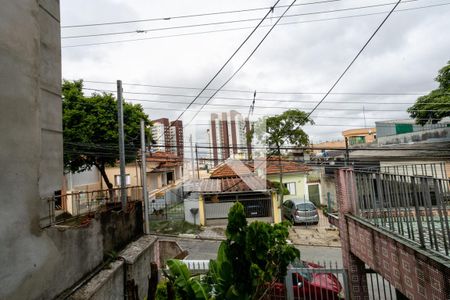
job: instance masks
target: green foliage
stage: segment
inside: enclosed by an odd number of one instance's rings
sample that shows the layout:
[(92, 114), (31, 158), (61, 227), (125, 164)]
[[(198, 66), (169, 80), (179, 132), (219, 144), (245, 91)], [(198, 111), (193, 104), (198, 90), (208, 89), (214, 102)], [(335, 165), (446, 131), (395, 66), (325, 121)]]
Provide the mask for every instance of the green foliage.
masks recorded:
[(167, 286), (167, 280), (164, 280), (158, 283), (156, 292), (155, 297), (156, 300), (164, 300), (168, 299)]
[(191, 275), (186, 265), (182, 262), (178, 260), (172, 259), (174, 260), (168, 260), (167, 263), (169, 269), (170, 274), (166, 274), (170, 282), (172, 283), (176, 293), (176, 297), (183, 300), (197, 299), (198, 300), (205, 300), (209, 299), (210, 289), (204, 280), (197, 276), (191, 276)]
[(169, 260), (168, 264), (170, 272), (167, 276), (175, 288), (177, 296), (181, 299), (215, 299), (219, 300), (232, 299), (260, 299), (275, 280), (282, 280), (286, 274), (288, 265), (300, 257), (300, 251), (287, 243), (289, 223), (285, 222), (273, 225), (256, 221), (248, 225), (246, 219), (243, 205), (238, 202), (230, 210), (228, 217), (228, 224), (226, 232), (227, 239), (221, 243), (216, 260), (211, 260), (208, 273), (203, 277), (192, 277), (184, 264), (176, 260)]
[(309, 145), (309, 136), (300, 128), (308, 123), (313, 124), (313, 120), (308, 117), (306, 113), (297, 109), (292, 109), (284, 112), (282, 114), (269, 117), (265, 117), (259, 120), (255, 126), (255, 133), (259, 140), (265, 143), (273, 149), (270, 154), (280, 155), (280, 148), (286, 145), (301, 146)]
[[(106, 166), (114, 166), (119, 158), (118, 138), (117, 102), (112, 94), (99, 94), (95, 93), (89, 97), (85, 96), (82, 91), (83, 85), (82, 80), (74, 81), (64, 81), (62, 87), (64, 154), (64, 165), (66, 169), (75, 172), (80, 172), (95, 166), (99, 169), (109, 188), (112, 187), (104, 171)], [(126, 156), (127, 161), (134, 160), (140, 145), (140, 119), (144, 119), (147, 126), (152, 124), (144, 112), (142, 106), (124, 102), (124, 125)], [(150, 137), (150, 131), (147, 127), (147, 136)]]
[(278, 194), (284, 193), (282, 194), (284, 195), (289, 195), (290, 193), (288, 189), (283, 185), (276, 181), (271, 181), (271, 183), (275, 189), (277, 193)]
[(427, 95), (422, 96), (418, 98), (413, 106), (409, 107), (407, 111), (410, 115), (410, 117), (415, 119), (417, 124), (423, 125), (427, 123), (438, 123), (442, 118), (450, 116), (450, 60), (445, 67), (439, 70), (437, 77), (435, 79), (439, 84), (438, 89), (433, 90)]

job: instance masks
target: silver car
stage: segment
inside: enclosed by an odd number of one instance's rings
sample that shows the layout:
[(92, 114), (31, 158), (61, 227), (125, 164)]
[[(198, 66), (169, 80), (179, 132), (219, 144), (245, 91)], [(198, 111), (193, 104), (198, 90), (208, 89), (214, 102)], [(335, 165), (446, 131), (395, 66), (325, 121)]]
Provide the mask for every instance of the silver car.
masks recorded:
[(308, 201), (297, 199), (291, 199), (285, 201), (282, 206), (282, 211), (284, 218), (289, 220), (295, 224), (318, 224), (319, 220), (319, 215), (317, 209), (314, 204)]

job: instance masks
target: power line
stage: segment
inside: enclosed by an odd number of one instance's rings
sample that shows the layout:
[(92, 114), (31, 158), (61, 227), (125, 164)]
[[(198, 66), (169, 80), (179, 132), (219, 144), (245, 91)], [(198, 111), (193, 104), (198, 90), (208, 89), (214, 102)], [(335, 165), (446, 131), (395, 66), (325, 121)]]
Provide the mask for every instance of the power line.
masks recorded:
[[(329, 94), (338, 95), (346, 95), (379, 96), (392, 96), (415, 95), (422, 95), (428, 92), (333, 92)], [(156, 85), (137, 83), (125, 83), (124, 81), (123, 85), (128, 86), (134, 86), (147, 87), (169, 89), (199, 90), (201, 90), (201, 88), (194, 87), (180, 86)], [(306, 92), (298, 91), (293, 92), (271, 91), (258, 91), (259, 94), (269, 94), (292, 95), (322, 95), (327, 92), (318, 92), (310, 91)], [(248, 93), (253, 94), (255, 90), (221, 89), (221, 92)], [(116, 85), (116, 82), (110, 81), (106, 81), (84, 80), (83, 78), (83, 82), (89, 83), (111, 85)], [(147, 92), (142, 94), (150, 95), (173, 96), (183, 96), (194, 97), (194, 95), (173, 94), (161, 93), (153, 93)], [(83, 87), (83, 89), (100, 91), (115, 92), (111, 90), (96, 89)], [(207, 89), (204, 91), (215, 91), (215, 89)], [(198, 98), (207, 98), (206, 96)], [(126, 93), (134, 93), (132, 92), (123, 92)]]
[[(416, 102), (387, 102), (379, 101), (375, 102), (359, 101), (343, 101), (339, 100), (337, 101), (328, 101), (329, 104), (335, 103), (344, 104), (354, 104), (377, 105), (383, 104), (394, 105), (411, 105)], [(189, 102), (155, 99), (145, 99), (129, 98), (127, 100), (132, 101), (143, 102), (162, 103), (185, 104)], [(258, 101), (265, 102), (274, 102), (301, 103), (308, 103), (312, 104), (315, 103), (314, 100), (305, 100), (283, 99), (258, 99)], [(250, 101), (254, 100), (250, 98), (232, 97), (225, 97), (222, 96), (214, 98), (217, 100), (220, 99), (224, 100), (241, 101)], [(171, 97), (167, 94), (161, 95), (157, 93), (144, 93), (128, 92), (124, 92), (124, 94), (130, 94), (160, 96), (164, 96)], [(227, 104), (207, 104), (213, 106), (244, 107), (248, 107), (248, 105), (231, 104), (225, 103)], [(254, 106), (260, 108), (293, 108), (295, 107), (269, 106)], [(85, 88), (87, 90), (110, 93), (114, 91)], [(182, 97), (189, 98), (193, 96), (188, 95), (173, 95), (173, 97)], [(435, 103), (430, 103), (428, 104), (443, 105), (450, 105), (450, 104), (437, 102)], [(201, 103), (195, 103), (192, 105), (201, 105)], [(206, 97), (198, 97), (201, 98), (210, 98), (205, 96)]]
[(324, 96), (311, 111), (307, 114), (307, 118), (314, 112), (327, 97), (344, 76), (360, 55), (364, 50), (373, 38), (381, 28), (402, 0), (398, 0), (386, 17), (383, 20), (374, 32), (360, 50), (343, 72), (338, 78), (328, 91)]
[[(112, 32), (98, 33), (82, 35), (62, 36), (61, 39), (66, 39), (85, 38), (90, 37), (109, 36), (141, 33), (145, 33), (159, 31), (163, 31), (177, 29), (191, 28), (207, 26), (211, 26), (237, 23), (257, 21), (261, 19), (257, 18), (252, 18), (248, 19), (244, 19), (224, 21), (195, 24), (166, 27), (143, 29), (128, 31)], [(294, 14), (284, 16), (285, 18), (289, 18), (301, 16), (315, 15), (320, 14), (324, 14), (347, 11), (357, 10), (370, 8), (381, 7), (391, 5), (396, 3), (391, 1), (390, 3), (386, 3), (353, 7), (313, 12)], [(407, 0), (403, 3), (416, 2), (421, 0)], [(276, 16), (277, 19), (280, 16)]]
[[(210, 85), (222, 71), (234, 57), (237, 53), (251, 37), (256, 31), (273, 10), (280, 1), (281, 0), (277, 0), (275, 4), (271, 7), (265, 15), (259, 22), (256, 26), (227, 60), (216, 73), (209, 81), (205, 86), (180, 114), (176, 119), (175, 121), (179, 120), (183, 115), (189, 108), (201, 95)], [(158, 140), (165, 133), (165, 131), (161, 136), (156, 139)]]
[[(187, 104), (186, 102), (176, 101), (162, 101), (156, 100), (134, 99), (128, 99), (129, 101), (144, 102), (162, 103), (183, 104)], [(243, 108), (248, 108), (248, 105), (232, 104), (226, 104), (228, 103), (221, 104), (213, 103), (209, 103), (208, 106), (222, 107)], [(294, 109), (298, 107), (292, 107), (280, 106), (259, 106), (255, 105), (254, 108), (264, 109), (273, 108), (278, 109), (276, 108), (285, 109)], [(410, 105), (414, 103), (395, 103), (377, 102), (379, 103), (364, 103), (366, 104), (378, 105), (382, 104), (393, 105)], [(354, 104), (355, 102), (333, 101), (328, 103), (331, 104), (335, 103), (344, 104), (349, 103)], [(428, 103), (426, 104), (443, 105), (448, 106), (450, 111), (450, 103)], [(289, 102), (294, 104), (298, 102), (305, 103), (304, 101), (293, 100)], [(346, 108), (336, 109), (338, 108), (329, 108), (335, 110), (347, 110)], [(349, 108), (349, 110), (362, 110), (359, 108)], [(369, 111), (378, 111), (380, 110), (363, 109)], [(195, 103), (192, 105), (203, 105), (200, 103)], [(308, 109), (308, 107), (304, 107), (301, 109)], [(220, 97), (216, 99), (225, 99)], [(357, 102), (355, 103), (363, 103), (365, 102)], [(401, 112), (405, 110), (400, 110)], [(310, 103), (312, 102), (305, 102)], [(396, 110), (394, 111), (400, 111)], [(425, 110), (428, 111), (430, 110)]]
[[(210, 80), (205, 86), (189, 104), (186, 108), (186, 110), (193, 104), (210, 85), (217, 77), (228, 64), (234, 57), (237, 53), (244, 45), (250, 38), (263, 22), (269, 15), (273, 10), (279, 2), (281, 0), (277, 0), (277, 2), (270, 9), (257, 25), (251, 32), (244, 40), (231, 56), (222, 66)], [(177, 117), (176, 121), (180, 119), (184, 113), (184, 111)]]
[(231, 81), (234, 77), (246, 64), (254, 54), (259, 48), (275, 27), (284, 16), (291, 7), (295, 4), (296, 0), (294, 0), (285, 10), (281, 15), (267, 32), (249, 55), (239, 67), (218, 89), (211, 95), (201, 107), (194, 115), (192, 119), (189, 121), (187, 125), (189, 125), (192, 121), (209, 102), (217, 93)]
[[(114, 21), (99, 23), (82, 24), (70, 25), (65, 25), (60, 27), (64, 29), (69, 28), (91, 27), (98, 26), (103, 26), (123, 24), (137, 23), (159, 21), (167, 21), (177, 19), (193, 18), (198, 17), (219, 15), (226, 14), (231, 14), (247, 12), (266, 10), (272, 7), (260, 7), (258, 8), (252, 8), (236, 10), (232, 10), (215, 12), (202, 13), (183, 15), (163, 17), (151, 18), (133, 20), (121, 21)], [(333, 2), (338, 2), (343, 0), (323, 0), (325, 1), (307, 2), (294, 5), (297, 6), (302, 6), (319, 4), (323, 4)], [(287, 7), (287, 5), (282, 5), (277, 7), (279, 8)]]
[[(422, 93), (373, 93), (365, 92), (367, 93), (357, 92), (346, 92), (342, 93), (336, 92), (338, 93), (329, 93), (332, 95), (340, 95), (363, 96), (418, 96), (426, 94), (426, 92)], [(125, 92), (124, 90), (124, 94), (137, 95), (145, 95), (165, 97), (176, 97), (191, 98), (195, 97), (194, 95), (184, 94), (161, 93), (151, 92), (138, 92), (134, 91)], [(267, 94), (274, 94), (297, 95), (322, 95), (327, 93), (325, 92), (300, 92), (294, 93), (280, 92), (260, 92)], [(221, 96), (217, 98), (229, 100), (244, 100), (253, 101), (253, 98), (234, 97)], [(83, 87), (84, 90), (109, 93), (113, 93), (116, 91), (105, 89), (91, 88), (87, 87)], [(262, 98), (258, 101), (283, 102), (292, 102), (292, 99), (280, 99)], [(354, 101), (350, 101), (349, 103), (362, 103), (366, 104), (368, 102)], [(303, 100), (299, 102), (314, 102), (314, 100)], [(200, 96), (197, 98), (209, 98), (209, 96)], [(399, 104), (412, 104), (407, 102), (400, 103), (396, 102)], [(336, 101), (340, 103), (344, 103), (346, 102)], [(242, 91), (242, 93), (247, 93), (246, 91)], [(207, 89), (211, 91), (213, 89)], [(222, 93), (224, 90), (221, 90)]]
[[(168, 35), (149, 37), (145, 38), (127, 39), (111, 41), (79, 44), (72, 45), (62, 46), (62, 48), (70, 48), (105, 45), (120, 43), (136, 42), (148, 40), (169, 38), (187, 36), (207, 34), (214, 33), (223, 32), (227, 32), (243, 30), (250, 29), (254, 27), (246, 26), (248, 27), (243, 27), (226, 29), (212, 30), (196, 32), (185, 33)], [(288, 22), (280, 23), (279, 26), (286, 25), (292, 25), (308, 23), (323, 22), (336, 20), (347, 19), (370, 16), (379, 15), (384, 14), (390, 11), (383, 11), (381, 12), (349, 15), (349, 16), (336, 17), (302, 21)], [(450, 5), (450, 3), (443, 3), (439, 4), (426, 5), (410, 8), (401, 9), (397, 9), (394, 13), (409, 11), (414, 11), (414, 10), (437, 7)], [(271, 25), (263, 25), (260, 27), (268, 27)]]
[[(433, 145), (425, 145), (425, 144), (418, 148), (407, 146), (403, 147), (399, 147), (398, 145), (390, 147), (359, 147), (349, 148), (350, 151), (437, 151), (448, 152), (448, 149), (437, 148)], [(313, 146), (286, 146), (280, 147), (280, 150), (312, 150), (310, 151), (319, 150), (344, 151), (347, 149), (344, 147), (320, 147), (312, 145)], [(197, 143), (197, 149), (233, 149), (235, 148), (245, 150), (247, 149), (247, 145), (243, 144), (232, 145), (228, 146), (216, 146), (206, 145), (206, 143)], [(109, 145), (114, 146), (114, 144), (89, 144), (81, 143), (71, 142), (67, 144), (84, 146), (85, 145), (96, 145), (100, 148)], [(252, 149), (259, 150), (276, 150), (278, 147), (262, 146), (253, 146)], [(186, 148), (190, 149), (191, 147), (188, 143), (181, 146), (175, 144), (170, 146), (172, 148)], [(154, 144), (151, 146), (160, 147), (165, 147), (168, 145), (162, 144)], [(194, 144), (191, 148), (195, 148)]]

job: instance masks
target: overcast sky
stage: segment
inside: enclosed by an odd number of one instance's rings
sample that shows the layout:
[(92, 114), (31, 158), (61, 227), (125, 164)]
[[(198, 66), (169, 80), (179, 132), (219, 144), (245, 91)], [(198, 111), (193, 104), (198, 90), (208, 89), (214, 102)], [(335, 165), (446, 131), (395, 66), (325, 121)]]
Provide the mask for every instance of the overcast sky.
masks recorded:
[[(195, 131), (194, 141), (205, 142), (206, 130), (211, 111), (225, 111), (233, 108), (246, 115), (255, 89), (257, 93), (253, 119), (269, 114), (279, 113), (291, 106), (308, 112), (323, 95), (317, 94), (292, 94), (297, 93), (319, 93), (327, 91), (380, 23), (393, 4), (382, 6), (348, 10), (341, 9), (390, 3), (395, 0), (342, 0), (329, 3), (300, 5), (291, 8), (286, 15), (342, 10), (334, 13), (320, 13), (284, 18), (280, 23), (296, 23), (277, 26), (246, 65), (224, 89), (248, 91), (244, 92), (220, 92), (193, 122), (198, 125), (186, 129), (185, 133)], [(63, 78), (113, 82), (120, 78), (124, 83), (137, 83), (160, 86), (202, 88), (229, 57), (267, 11), (259, 10), (249, 12), (126, 24), (62, 29), (62, 37), (152, 29), (148, 32), (79, 38), (62, 38)], [(417, 0), (401, 3), (397, 9), (420, 8), (394, 13), (336, 88), (334, 92), (389, 93), (426, 93), (437, 86), (433, 79), (450, 58), (450, 4), (450, 0)], [(237, 1), (198, 0), (194, 1), (149, 0), (62, 0), (61, 5), (61, 26), (156, 18), (265, 7), (271, 7), (276, 1), (255, 0)], [(316, 125), (305, 127), (313, 142), (339, 139), (344, 129), (374, 126), (376, 120), (407, 118), (406, 108), (415, 101), (418, 95), (330, 95), (313, 115)], [(163, 117), (175, 119), (186, 105), (165, 101), (189, 103), (198, 90), (124, 85), (125, 98), (157, 101), (153, 102), (140, 102), (151, 119)], [(267, 27), (262, 27), (214, 82), (212, 88), (220, 86), (240, 65), (285, 8), (275, 8), (273, 14), (263, 23)], [(158, 30), (153, 29), (245, 19), (254, 20), (220, 25)], [(115, 90), (115, 84), (86, 83), (85, 88)], [(184, 34), (237, 28), (243, 29), (179, 36)], [(189, 110), (182, 118), (185, 123), (190, 121), (195, 112)], [(110, 44), (74, 47), (70, 46), (114, 41)], [(183, 96), (167, 96), (149, 95), (144, 93), (174, 94)], [(286, 5), (291, 1), (281, 0), (278, 5)], [(282, 92), (287, 94), (269, 94), (265, 92)], [(195, 103), (203, 103), (207, 98), (201, 98)], [(114, 42), (131, 39), (140, 41)], [(352, 18), (330, 19), (348, 16)], [(208, 96), (211, 92), (202, 94)]]

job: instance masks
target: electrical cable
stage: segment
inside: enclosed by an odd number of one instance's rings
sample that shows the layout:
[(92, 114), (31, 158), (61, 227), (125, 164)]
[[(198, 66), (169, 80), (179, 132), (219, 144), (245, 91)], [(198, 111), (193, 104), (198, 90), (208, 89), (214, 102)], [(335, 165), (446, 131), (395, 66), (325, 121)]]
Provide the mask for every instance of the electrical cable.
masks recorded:
[(366, 42), (343, 72), (338, 78), (328, 91), (312, 110), (307, 114), (306, 118), (307, 118), (316, 110), (317, 110), (320, 105), (327, 97), (344, 76), (350, 68), (358, 58), (364, 50), (374, 37), (394, 11), (401, 2), (403, 0), (398, 0), (391, 10), (376, 29)]
[(215, 91), (202, 105), (200, 109), (196, 112), (192, 118), (185, 126), (188, 126), (192, 121), (209, 102), (223, 87), (231, 81), (234, 77), (246, 64), (254, 54), (259, 48), (275, 27), (288, 11), (296, 1), (297, 0), (294, 0), (285, 10), (272, 26), (267, 32), (249, 55), (234, 73)]
[[(251, 22), (261, 20), (258, 18), (253, 18), (249, 19), (245, 19), (224, 21), (195, 24), (175, 26), (169, 27), (151, 28), (147, 29), (140, 29), (129, 31), (114, 32), (96, 33), (92, 34), (80, 35), (62, 36), (61, 39), (67, 39), (84, 38), (104, 36), (109, 36), (131, 34), (142, 33), (146, 33), (158, 31), (199, 27), (208, 26), (213, 26), (218, 25), (239, 23), (246, 22)], [(337, 9), (303, 13), (287, 15), (282, 15), (286, 18), (296, 17), (303, 16), (321, 14), (325, 14), (339, 12), (356, 10), (379, 7), (388, 6), (396, 3), (394, 2), (370, 5), (353, 7)], [(416, 2), (421, 0), (405, 0), (403, 3)], [(276, 16), (277, 19), (280, 16)]]
[[(270, 9), (270, 7), (260, 7), (258, 8), (251, 8), (245, 9), (224, 11), (203, 13), (191, 14), (187, 15), (183, 15), (164, 17), (151, 18), (134, 20), (120, 21), (114, 21), (99, 23), (84, 24), (66, 25), (61, 26), (62, 29), (71, 28), (91, 27), (98, 26), (103, 26), (123, 24), (136, 23), (146, 22), (161, 21), (165, 21), (177, 19), (192, 18), (196, 17), (211, 16), (225, 14), (230, 14), (246, 12), (265, 10)], [(326, 0), (322, 1), (310, 2), (301, 3), (294, 6), (302, 6), (309, 5), (322, 4), (334, 2), (339, 2), (343, 0)], [(282, 8), (288, 5), (282, 5), (277, 8)]]

